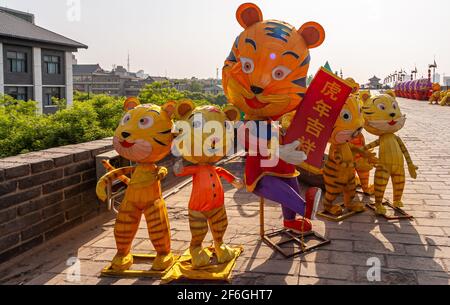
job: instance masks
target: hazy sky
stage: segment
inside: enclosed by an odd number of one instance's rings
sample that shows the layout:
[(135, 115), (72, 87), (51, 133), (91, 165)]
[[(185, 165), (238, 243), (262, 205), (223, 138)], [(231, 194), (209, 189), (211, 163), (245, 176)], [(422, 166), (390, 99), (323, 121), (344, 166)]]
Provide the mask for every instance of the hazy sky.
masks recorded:
[[(79, 21), (71, 21), (68, 17), (68, 4), (79, 0), (0, 0), (0, 5), (36, 14), (37, 24), (88, 45), (89, 49), (77, 53), (78, 63), (100, 63), (103, 68), (110, 69), (115, 64), (126, 66), (127, 52), (131, 57), (131, 70), (143, 69), (151, 75), (166, 75), (170, 77), (215, 77), (216, 68), (221, 68), (235, 38), (242, 30), (235, 19), (235, 10), (244, 0), (81, 0), (81, 12)], [(450, 0), (308, 0), (254, 0), (262, 9), (265, 19), (276, 19), (285, 21), (297, 27), (310, 20), (319, 22), (324, 26), (327, 36), (325, 43), (319, 48), (312, 50), (311, 74), (328, 60), (334, 70), (343, 69), (344, 76), (353, 76), (358, 82), (365, 82), (374, 74), (381, 78), (397, 69), (403, 68), (410, 71), (416, 63), (420, 76), (427, 74), (427, 66), (435, 57), (441, 74), (450, 75)]]

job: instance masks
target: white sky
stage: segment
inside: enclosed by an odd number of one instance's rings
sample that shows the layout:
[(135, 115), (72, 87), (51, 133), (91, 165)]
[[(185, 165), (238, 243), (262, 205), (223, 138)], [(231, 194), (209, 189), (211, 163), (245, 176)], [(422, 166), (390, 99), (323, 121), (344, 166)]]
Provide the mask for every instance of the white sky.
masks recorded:
[[(113, 64), (125, 66), (128, 50), (131, 57), (131, 70), (143, 69), (151, 75), (166, 75), (170, 77), (215, 77), (216, 68), (221, 68), (235, 38), (242, 30), (235, 19), (235, 10), (244, 0), (0, 0), (0, 5), (36, 14), (37, 24), (88, 45), (89, 49), (77, 53), (78, 63), (100, 63), (103, 68), (110, 70)], [(311, 74), (328, 60), (334, 70), (343, 69), (344, 76), (353, 76), (358, 82), (364, 82), (375, 73), (380, 79), (397, 69), (404, 68), (409, 72), (416, 64), (419, 71), (418, 76), (426, 76), (428, 64), (436, 57), (439, 74), (450, 76), (450, 0), (308, 0), (253, 0), (262, 9), (265, 19), (276, 19), (285, 21), (297, 27), (307, 21), (317, 21), (323, 25), (327, 33), (326, 42), (320, 47), (312, 51)], [(71, 22), (68, 17), (68, 3), (81, 1), (80, 21)]]

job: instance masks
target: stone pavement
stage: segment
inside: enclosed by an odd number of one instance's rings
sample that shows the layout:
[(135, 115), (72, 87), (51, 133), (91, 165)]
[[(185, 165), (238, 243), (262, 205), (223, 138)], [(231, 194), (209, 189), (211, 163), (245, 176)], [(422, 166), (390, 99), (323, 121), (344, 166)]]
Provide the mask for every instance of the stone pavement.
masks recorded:
[[(294, 258), (285, 259), (259, 240), (259, 199), (254, 195), (235, 190), (225, 183), (226, 203), (229, 219), (229, 226), (226, 237), (227, 242), (234, 245), (242, 244), (245, 250), (237, 261), (232, 284), (371, 284), (367, 278), (367, 259), (377, 257), (381, 263), (381, 284), (449, 284), (450, 252), (450, 141), (448, 131), (450, 127), (450, 107), (431, 106), (426, 102), (399, 99), (402, 110), (407, 116), (406, 127), (399, 133), (408, 147), (415, 164), (419, 167), (417, 181), (408, 178), (404, 195), (405, 209), (416, 218), (411, 221), (406, 220), (390, 222), (373, 216), (371, 210), (339, 223), (317, 220), (313, 221), (315, 230), (332, 240), (331, 244), (314, 252)], [(0, 266), (0, 283), (19, 284), (159, 284), (159, 280), (145, 279), (99, 278), (99, 272), (115, 254), (115, 244), (113, 236), (114, 214), (108, 213)], [(186, 210), (191, 188), (188, 186), (166, 200), (172, 229), (173, 251), (180, 252), (188, 248), (190, 237)], [(266, 203), (266, 229), (275, 228), (281, 224), (280, 208), (276, 203)], [(144, 252), (152, 250), (143, 221), (133, 246), (135, 252)], [(66, 261), (74, 256), (80, 260), (81, 276), (78, 282), (71, 279)], [(242, 176), (242, 160), (238, 159), (227, 164), (227, 168)], [(392, 193), (389, 187), (387, 197)], [(212, 240), (209, 234), (206, 240)]]

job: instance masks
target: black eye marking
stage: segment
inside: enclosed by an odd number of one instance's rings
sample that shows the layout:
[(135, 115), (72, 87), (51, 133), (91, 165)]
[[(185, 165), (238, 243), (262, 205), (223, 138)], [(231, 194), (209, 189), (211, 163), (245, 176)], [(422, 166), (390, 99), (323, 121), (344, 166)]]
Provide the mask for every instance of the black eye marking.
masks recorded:
[(284, 53), (283, 52), (282, 56), (289, 55), (293, 56), (294, 58), (299, 59), (299, 55), (298, 55), (295, 53), (291, 51), (288, 51)]

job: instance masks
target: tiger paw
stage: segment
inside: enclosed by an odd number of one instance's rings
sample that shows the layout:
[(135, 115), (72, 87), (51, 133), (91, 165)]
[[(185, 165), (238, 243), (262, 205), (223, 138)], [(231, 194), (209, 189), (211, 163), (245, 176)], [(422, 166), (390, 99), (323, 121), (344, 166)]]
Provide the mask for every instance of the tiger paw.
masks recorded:
[(235, 253), (233, 249), (226, 245), (222, 243), (221, 245), (215, 247), (217, 259), (219, 264), (225, 263), (230, 261), (235, 258)]
[(173, 264), (175, 258), (174, 257), (172, 253), (168, 253), (170, 254), (162, 255), (158, 254), (155, 259), (152, 266), (152, 270), (159, 271), (161, 271), (165, 270)]
[(191, 248), (190, 250), (192, 267), (197, 268), (209, 265), (210, 261), (210, 257), (206, 251), (206, 250), (201, 247), (196, 247), (198, 248)]
[(396, 208), (400, 208), (404, 207), (404, 205), (402, 201), (395, 201), (393, 204), (394, 207)]
[(374, 186), (373, 184), (367, 187), (363, 187), (363, 191), (365, 195), (371, 196), (374, 195)]
[(386, 208), (381, 204), (377, 205), (379, 204), (376, 204), (375, 213), (379, 215), (385, 215), (387, 212)]
[(337, 205), (328, 204), (324, 204), (324, 207), (325, 211), (334, 216), (339, 216), (343, 214), (343, 210), (341, 206)]
[(111, 263), (111, 268), (114, 270), (122, 271), (127, 270), (132, 266), (133, 262), (133, 258), (132, 254), (128, 253), (130, 254), (124, 256), (122, 255), (116, 254)]
[(361, 202), (353, 202), (349, 204), (345, 204), (345, 207), (349, 210), (353, 212), (357, 212), (357, 213), (366, 211), (365, 210), (365, 205)]

